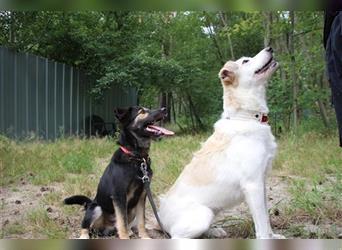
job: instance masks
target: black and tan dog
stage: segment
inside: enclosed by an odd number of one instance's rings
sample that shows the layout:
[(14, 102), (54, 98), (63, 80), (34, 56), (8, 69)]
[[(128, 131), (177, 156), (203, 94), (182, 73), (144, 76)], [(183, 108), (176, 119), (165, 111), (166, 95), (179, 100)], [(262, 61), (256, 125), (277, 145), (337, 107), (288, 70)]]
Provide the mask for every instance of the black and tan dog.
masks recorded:
[(89, 239), (89, 233), (95, 233), (101, 236), (109, 236), (117, 233), (120, 239), (129, 239), (129, 226), (136, 219), (139, 237), (144, 238), (149, 238), (145, 228), (145, 208), (146, 194), (142, 180), (143, 174), (141, 166), (146, 166), (149, 178), (152, 178), (151, 162), (149, 156), (149, 150), (152, 139), (167, 135), (173, 135), (173, 132), (154, 125), (154, 123), (163, 119), (166, 115), (166, 109), (164, 108), (152, 111), (141, 107), (132, 107), (125, 109), (119, 109), (115, 110), (115, 114), (120, 124), (119, 149), (115, 151), (109, 164), (103, 174), (98, 185), (96, 197), (92, 200), (86, 196), (80, 195), (73, 196), (65, 199), (64, 203), (69, 205), (74, 204), (85, 205), (85, 215), (82, 223), (81, 238)]

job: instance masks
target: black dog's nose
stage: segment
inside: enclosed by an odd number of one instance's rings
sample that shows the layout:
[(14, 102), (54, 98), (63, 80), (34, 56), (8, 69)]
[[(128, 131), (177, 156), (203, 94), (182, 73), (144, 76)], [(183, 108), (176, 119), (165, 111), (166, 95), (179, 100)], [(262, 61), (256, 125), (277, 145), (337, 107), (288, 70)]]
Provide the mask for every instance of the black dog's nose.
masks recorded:
[(273, 48), (271, 47), (267, 47), (266, 50), (268, 52), (273, 53)]

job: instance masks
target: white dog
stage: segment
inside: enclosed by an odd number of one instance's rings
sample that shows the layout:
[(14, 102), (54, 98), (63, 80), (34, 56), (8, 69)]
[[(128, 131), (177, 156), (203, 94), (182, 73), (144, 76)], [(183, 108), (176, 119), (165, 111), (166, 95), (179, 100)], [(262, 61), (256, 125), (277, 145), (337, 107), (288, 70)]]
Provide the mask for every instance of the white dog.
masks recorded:
[(267, 81), (278, 66), (277, 62), (273, 60), (272, 48), (266, 48), (252, 58), (244, 57), (236, 61), (228, 61), (219, 72), (224, 91), (223, 100), (224, 111), (221, 118), (214, 125), (214, 133), (210, 136), (183, 171), (169, 191), (160, 198), (160, 207), (159, 214), (163, 225), (173, 238), (195, 238), (207, 233), (216, 235), (225, 236), (225, 231), (221, 229), (209, 229), (216, 214), (221, 210), (233, 207), (245, 200), (249, 206), (254, 221), (257, 238), (285, 238), (281, 235), (274, 234), (271, 228), (267, 210), (265, 180), (267, 171), (271, 169), (271, 163), (275, 153), (276, 147), (275, 139), (267, 122), (268, 109), (265, 95)]

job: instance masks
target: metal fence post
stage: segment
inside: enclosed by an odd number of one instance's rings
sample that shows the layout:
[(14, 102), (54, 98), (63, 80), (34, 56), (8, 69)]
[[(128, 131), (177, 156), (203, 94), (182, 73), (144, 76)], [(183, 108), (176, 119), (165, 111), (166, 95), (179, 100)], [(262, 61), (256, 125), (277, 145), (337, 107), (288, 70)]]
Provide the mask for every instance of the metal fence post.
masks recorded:
[(18, 55), (14, 54), (14, 100), (13, 98), (14, 102), (14, 136), (17, 137), (17, 56)]
[(39, 109), (38, 111), (39, 103), (39, 70), (38, 57), (36, 57), (36, 134), (39, 138)]
[(0, 59), (1, 63), (0, 76), (0, 102), (1, 108), (0, 106), (1, 122), (0, 120), (1, 126), (1, 132), (4, 132), (5, 128), (4, 117), (4, 83), (4, 50), (0, 48), (1, 53), (1, 57)]
[(72, 106), (73, 92), (73, 67), (71, 67), (70, 76), (70, 110), (69, 108), (70, 112), (70, 119), (69, 124), (70, 122), (70, 137), (72, 134), (72, 118), (73, 114), (72, 109), (73, 104)]
[(49, 103), (48, 102), (49, 98), (48, 95), (49, 91), (48, 80), (48, 60), (46, 57), (45, 62), (45, 138), (48, 139), (49, 137), (48, 116), (48, 107)]
[(77, 129), (76, 133), (78, 137), (79, 135), (79, 93), (80, 95), (79, 86), (79, 70), (77, 70), (77, 90), (76, 101), (77, 101), (76, 103), (77, 107), (76, 105), (77, 109), (76, 107), (77, 114), (76, 115)]
[(57, 62), (54, 62), (54, 139), (58, 138), (57, 137)]

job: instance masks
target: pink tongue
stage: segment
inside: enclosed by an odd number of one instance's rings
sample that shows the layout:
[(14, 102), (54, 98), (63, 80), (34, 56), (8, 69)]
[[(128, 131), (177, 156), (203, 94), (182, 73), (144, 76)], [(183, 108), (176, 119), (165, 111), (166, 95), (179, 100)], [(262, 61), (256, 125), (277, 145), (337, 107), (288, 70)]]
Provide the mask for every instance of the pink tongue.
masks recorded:
[(164, 135), (170, 136), (174, 135), (174, 132), (158, 126), (153, 125), (149, 125), (148, 128), (150, 130), (157, 131)]

